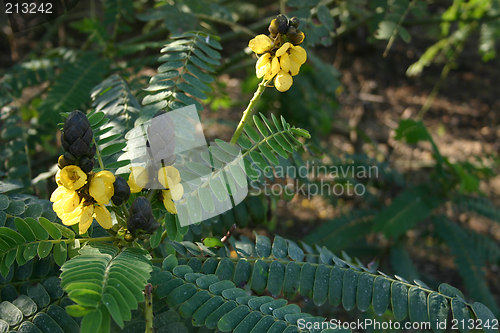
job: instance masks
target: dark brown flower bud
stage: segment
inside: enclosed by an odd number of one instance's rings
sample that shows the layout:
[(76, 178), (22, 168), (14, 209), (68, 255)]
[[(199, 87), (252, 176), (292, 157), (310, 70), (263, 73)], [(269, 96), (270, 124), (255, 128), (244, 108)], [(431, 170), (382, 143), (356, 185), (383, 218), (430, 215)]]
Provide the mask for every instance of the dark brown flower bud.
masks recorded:
[(276, 18), (272, 20), (268, 28), (269, 33), (273, 36), (275, 37), (278, 33), (278, 27), (279, 25)]
[(127, 228), (132, 234), (136, 234), (137, 230), (142, 230), (143, 232), (150, 233), (154, 232), (159, 226), (158, 222), (157, 222), (152, 214), (152, 210), (150, 202), (146, 198), (142, 197), (137, 197), (134, 201), (129, 211), (129, 216), (127, 222)]
[(298, 28), (300, 24), (300, 20), (296, 17), (292, 17), (289, 21), (289, 25), (294, 27), (297, 28)]
[(70, 152), (66, 152), (63, 154), (64, 158), (68, 164), (68, 165), (72, 165), (76, 163), (76, 157), (71, 154)]
[(79, 163), (80, 168), (86, 173), (90, 173), (92, 170), (94, 166), (94, 158), (89, 158), (85, 156), (83, 157), (82, 157)]
[(63, 156), (65, 155), (60, 155), (58, 159), (58, 166), (61, 170), (62, 169), (67, 166), (72, 164)]
[(63, 134), (61, 141), (64, 149), (69, 152), (77, 158), (85, 155), (90, 158), (94, 156), (95, 152), (92, 148), (93, 133), (88, 120), (84, 113), (78, 110), (71, 112), (65, 121), (64, 125)]
[(304, 40), (305, 38), (305, 34), (301, 31), (297, 29), (294, 27), (290, 27), (287, 36), (288, 39), (292, 44), (297, 45), (301, 44)]
[(268, 28), (268, 30), (273, 37), (274, 35), (274, 37), (278, 34), (285, 34), (288, 30), (288, 24), (289, 24), (288, 20), (286, 16), (282, 14), (281, 14), (276, 17), (276, 18), (272, 20)]
[(113, 183), (114, 189), (114, 194), (111, 199), (114, 204), (118, 206), (122, 204), (128, 200), (130, 196), (130, 188), (126, 180), (119, 176), (115, 176), (115, 182)]

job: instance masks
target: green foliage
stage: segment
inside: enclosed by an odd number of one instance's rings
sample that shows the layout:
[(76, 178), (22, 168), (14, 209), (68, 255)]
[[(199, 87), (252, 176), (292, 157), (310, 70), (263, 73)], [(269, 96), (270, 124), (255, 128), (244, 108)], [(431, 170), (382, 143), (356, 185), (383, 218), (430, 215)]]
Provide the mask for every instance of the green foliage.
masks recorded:
[(87, 245), (80, 250), (78, 255), (65, 263), (61, 268), (61, 285), (70, 299), (77, 304), (68, 307), (67, 311), (73, 316), (83, 316), (81, 332), (90, 332), (99, 327), (105, 331), (109, 330), (109, 322), (105, 319), (110, 315), (120, 327), (124, 327), (124, 321), (131, 320), (131, 310), (135, 310), (143, 299), (142, 292), (149, 278), (151, 270), (151, 265), (145, 252), (132, 248), (121, 249), (111, 246), (99, 244), (95, 245)]
[(236, 287), (234, 283), (226, 280), (222, 280), (216, 275), (212, 274), (194, 273), (192, 267), (185, 265), (179, 265), (173, 268), (173, 274), (168, 271), (159, 272), (152, 277), (152, 281), (158, 285), (157, 296), (165, 301), (169, 306), (176, 307), (182, 317), (192, 317), (193, 326), (204, 326), (210, 329), (217, 329), (222, 332), (249, 332), (253, 329), (262, 332), (270, 332), (278, 329), (290, 332), (299, 332), (296, 323), (297, 318), (304, 318), (319, 319), (305, 313), (301, 313), (300, 307), (294, 304), (289, 304), (283, 299), (274, 299), (268, 296), (251, 296), (244, 290)]
[(474, 246), (466, 232), (456, 224), (444, 218), (436, 218), (435, 223), (437, 233), (445, 242), (449, 247), (455, 258), (458, 270), (464, 280), (466, 286), (470, 293), (475, 295), (490, 307), (493, 311), (498, 313), (499, 310), (485, 280), (483, 267), (485, 266), (484, 258), (474, 251)]
[(457, 194), (454, 198), (454, 203), (457, 208), (461, 211), (470, 211), (490, 219), (496, 222), (500, 223), (500, 209), (494, 205), (491, 201), (486, 198), (477, 196), (466, 195), (462, 194)]
[(9, 269), (15, 260), (20, 266), (24, 264), (35, 257), (44, 258), (53, 253), (56, 264), (60, 266), (66, 261), (69, 251), (79, 248), (79, 240), (75, 240), (75, 235), (73, 231), (59, 224), (51, 222), (43, 217), (36, 219), (29, 217), (24, 219), (17, 217), (14, 220), (15, 229), (7, 227), (0, 227), (0, 253), (1, 259), (0, 272), (4, 277), (8, 273)]
[[(238, 143), (244, 151), (242, 157), (246, 158), (245, 163), (247, 176), (254, 181), (259, 181), (263, 175), (267, 178), (273, 178), (271, 171), (273, 166), (282, 166), (283, 163), (280, 158), (287, 159), (291, 153), (295, 152), (304, 145), (298, 139), (301, 137), (310, 138), (309, 133), (305, 130), (289, 125), (282, 116), (280, 120), (272, 114), (271, 121), (261, 114), (260, 117), (254, 115), (253, 120), (256, 129), (246, 123), (244, 128), (244, 132), (239, 138)], [(281, 177), (287, 176), (282, 170), (279, 170)]]
[(39, 59), (27, 61), (13, 66), (2, 78), (0, 85), (3, 92), (0, 102), (0, 107), (2, 107), (9, 102), (8, 98), (19, 98), (25, 88), (29, 87), (51, 80), (55, 77), (55, 72), (54, 68), (57, 62), (51, 59), (46, 58), (44, 59)]
[(122, 149), (126, 147), (126, 143), (123, 140), (123, 132), (119, 132), (120, 126), (114, 126), (113, 122), (110, 121), (110, 118), (106, 117), (106, 113), (102, 111), (92, 111), (87, 116), (94, 134), (94, 141), (95, 139), (97, 149), (99, 150), (98, 155), (103, 161), (103, 165), (109, 169), (114, 169), (127, 165), (131, 162), (127, 160), (122, 161), (118, 161)]
[[(392, 278), (378, 271), (375, 266), (365, 266), (347, 257), (343, 259), (336, 256), (325, 247), (316, 246), (315, 250), (303, 242), (301, 247), (292, 241), (276, 235), (273, 242), (263, 235), (257, 235), (255, 244), (246, 238), (229, 240), (239, 258), (230, 257), (228, 249), (221, 249), (216, 252), (201, 245), (185, 242), (172, 244), (181, 257), (177, 266), (177, 261), (171, 257), (166, 258), (162, 267), (174, 273), (166, 272), (153, 274), (153, 284), (159, 283), (158, 290), (159, 297), (165, 297), (169, 305), (179, 305), (180, 314), (188, 310), (187, 316), (193, 316), (193, 322), (215, 328), (217, 321), (219, 330), (233, 330), (239, 323), (243, 326), (255, 316), (259, 318), (265, 315), (273, 316), (274, 322), (285, 319), (284, 327), (297, 324), (297, 319), (302, 317), (291, 313), (299, 313), (300, 308), (288, 305), (286, 301), (266, 296), (257, 297), (248, 295), (248, 288), (259, 295), (268, 290), (274, 297), (281, 295), (292, 300), (297, 294), (312, 299), (316, 307), (327, 303), (334, 306), (342, 305), (348, 312), (356, 307), (362, 311), (366, 311), (371, 307), (376, 314), (380, 316), (390, 309), (395, 319), (399, 321), (406, 319), (415, 322), (430, 321), (434, 326), (437, 321), (445, 321), (455, 301), (453, 314), (457, 320), (459, 314), (467, 313), (470, 317), (475, 305), (464, 301), (463, 295), (444, 283), (435, 291), (418, 280), (411, 283), (400, 277)], [(218, 310), (213, 310), (216, 295), (222, 296), (216, 306)], [(207, 318), (206, 308), (210, 308), (211, 315)], [(251, 315), (252, 310), (263, 313)], [(258, 307), (251, 306), (254, 302), (259, 303)], [(494, 318), (492, 313), (488, 312), (487, 316)]]
[(310, 244), (314, 244), (323, 245), (334, 251), (340, 251), (350, 244), (352, 244), (359, 240), (364, 238), (370, 231), (371, 225), (371, 220), (373, 217), (373, 211), (369, 210), (364, 211), (358, 211), (343, 215), (320, 225), (305, 237), (304, 241)]
[[(30, 167), (31, 163), (29, 155), (27, 153), (26, 128), (21, 124), (21, 120), (15, 108), (3, 107), (0, 112), (0, 141), (0, 147), (1, 151), (0, 156), (2, 162), (0, 165), (0, 181), (9, 178), (10, 182), (15, 181), (22, 187), (28, 185), (28, 180), (31, 179), (31, 172)], [(9, 190), (1, 186), (0, 192), (5, 192)]]
[(73, 318), (65, 312), (64, 307), (72, 303), (67, 297), (60, 285), (60, 280), (57, 276), (58, 268), (54, 267), (51, 256), (40, 259), (35, 258), (22, 265), (13, 264), (5, 277), (0, 276), (0, 326), (3, 331), (15, 330), (20, 331), (37, 332), (37, 330), (55, 332), (79, 331), (79, 318)]
[(157, 60), (162, 63), (158, 69), (158, 74), (152, 77), (146, 90), (149, 94), (141, 101), (144, 106), (144, 111), (153, 116), (159, 110), (169, 110), (192, 104), (196, 105), (198, 111), (202, 111), (202, 105), (195, 99), (206, 99), (207, 97), (205, 93), (211, 90), (207, 84), (213, 82), (213, 77), (207, 73), (214, 72), (214, 66), (219, 65), (220, 54), (218, 50), (223, 49), (218, 41), (212, 36), (208, 34), (199, 32), (179, 34), (171, 37), (172, 41), (160, 50), (164, 55)]
[[(298, 319), (320, 323), (326, 318), (305, 313), (298, 304), (351, 311), (347, 317), (434, 323), (452, 318), (467, 324), (469, 319), (493, 320), (500, 311), (488, 286), (486, 268), (500, 260), (500, 248), (489, 235), (479, 234), (443, 216), (449, 206), (500, 222), (498, 207), (478, 195), (480, 179), (492, 174), (491, 167), (467, 162), (450, 162), (439, 150), (422, 121), (410, 119), (399, 120), (395, 139), (411, 145), (431, 145), (435, 164), (423, 180), (414, 181), (363, 153), (353, 155), (327, 151), (310, 134), (330, 134), (339, 104), (340, 73), (325, 59), (326, 52), (313, 46), (327, 47), (354, 30), (357, 37), (367, 32), (367, 41), (387, 44), (385, 54), (401, 39), (407, 43), (418, 30), (411, 27), (434, 22), (441, 29), (440, 36), (425, 35), (434, 42), (408, 70), (408, 75), (420, 74), (426, 66), (443, 61), (447, 70), (453, 68), (469, 38), (479, 31), (479, 51), (485, 61), (494, 57), (499, 31), (497, 1), (455, 1), (450, 6), (435, 4), (442, 12), (426, 7), (427, 2), (403, 1), (319, 1), (289, 0), (282, 3), (289, 17), (297, 16), (306, 35), (304, 45), (309, 58), (287, 94), (267, 91), (257, 110), (263, 112), (245, 125), (237, 147), (217, 138), (200, 162), (187, 165), (194, 176), (210, 174), (214, 166), (222, 166), (219, 171), (196, 184), (196, 190), (185, 196), (189, 215), (197, 219), (203, 209), (212, 213), (223, 195), (250, 182), (253, 188), (284, 179), (310, 180), (295, 172), (305, 165), (303, 156), (335, 166), (348, 164), (379, 167), (380, 179), (362, 180), (348, 175), (342, 179), (368, 185), (359, 210), (344, 210), (344, 198), (327, 198), (346, 213), (324, 223), (303, 238), (314, 247), (275, 235), (273, 241), (262, 235), (233, 237), (232, 233), (249, 235), (246, 228), (264, 224), (271, 232), (276, 225), (279, 196), (250, 196), (228, 211), (202, 223), (183, 228), (174, 214), (166, 213), (157, 192), (146, 189), (121, 206), (110, 207), (115, 225), (107, 232), (97, 225), (81, 238), (72, 229), (57, 223), (49, 201), (21, 193), (47, 194), (55, 184), (49, 184), (43, 193), (32, 185), (33, 160), (41, 161), (40, 169), (46, 171), (60, 153), (53, 146), (58, 116), (77, 108), (85, 110), (94, 133), (100, 161), (106, 170), (129, 169), (124, 134), (159, 112), (194, 104), (200, 113), (205, 102), (220, 93), (212, 83), (243, 68), (252, 72), (243, 85), (254, 84), (254, 63), (244, 51), (249, 37), (262, 32), (277, 12), (277, 3), (261, 8), (251, 2), (189, 1), (147, 3), (113, 0), (97, 4), (104, 14), (75, 19), (66, 14), (58, 18), (43, 37), (43, 45), (53, 43), (70, 45), (49, 51), (39, 49), (5, 72), (0, 82), (1, 129), (0, 194), (0, 213), (0, 331), (57, 332), (160, 331), (185, 332), (229, 331), (240, 332), (299, 332)], [(485, 304), (468, 301), (462, 292), (446, 283), (439, 284), (414, 262), (409, 234), (453, 256), (468, 293)], [(131, 200), (146, 193), (160, 227), (152, 234), (132, 235), (124, 228)], [(342, 251), (363, 248), (374, 261), (366, 266)], [(377, 270), (378, 263), (388, 261), (397, 275), (393, 278)], [(157, 73), (149, 75), (154, 59), (151, 49), (161, 48)], [(72, 36), (68, 40), (51, 38), (58, 28)], [(25, 97), (27, 87), (38, 87), (34, 97)], [(233, 120), (217, 119), (218, 125), (232, 125)], [(348, 128), (370, 143), (359, 128)], [(35, 178), (52, 178), (54, 170)], [(238, 53), (227, 41), (236, 41)], [(238, 100), (226, 106), (239, 108)], [(41, 134), (50, 133), (50, 142)]]
[(47, 96), (39, 107), (40, 116), (40, 120), (45, 123), (54, 121), (59, 113), (79, 108), (89, 102), (89, 93), (95, 84), (101, 81), (107, 70), (108, 61), (99, 57), (94, 53), (88, 52), (83, 54), (73, 63), (69, 63), (62, 67), (60, 74), (56, 78), (54, 83), (49, 90)]
[(439, 206), (443, 199), (438, 195), (429, 195), (435, 192), (431, 189), (422, 186), (414, 188), (409, 188), (402, 192), (392, 201), (390, 205), (374, 216), (372, 223), (375, 231), (383, 232), (388, 237), (396, 237), (400, 236), (410, 229), (415, 227), (416, 223), (424, 220), (432, 214), (433, 209)]

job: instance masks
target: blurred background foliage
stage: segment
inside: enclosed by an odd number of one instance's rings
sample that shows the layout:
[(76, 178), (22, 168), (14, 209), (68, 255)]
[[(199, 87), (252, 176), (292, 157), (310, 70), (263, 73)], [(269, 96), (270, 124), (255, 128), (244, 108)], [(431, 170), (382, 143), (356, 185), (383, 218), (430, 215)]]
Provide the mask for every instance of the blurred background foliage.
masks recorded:
[[(309, 58), (287, 94), (268, 89), (256, 108), (265, 115), (281, 115), (291, 124), (308, 130), (312, 137), (302, 153), (280, 162), (290, 166), (320, 165), (343, 171), (353, 166), (378, 169), (375, 178), (348, 174), (334, 179), (331, 184), (362, 184), (366, 190), (362, 195), (265, 195), (249, 197), (243, 204), (212, 222), (214, 235), (221, 236), (236, 223), (238, 233), (252, 237), (251, 230), (274, 232), (322, 246), (338, 253), (344, 250), (366, 262), (377, 262), (386, 270), (410, 280), (418, 279), (434, 288), (438, 281), (446, 281), (464, 289), (499, 315), (500, 291), (498, 281), (500, 258), (500, 224), (498, 136), (500, 132), (498, 113), (499, 62), (496, 56), (500, 34), (500, 0), (443, 1), (367, 0), (210, 1), (206, 0), (162, 1), (87, 1), (61, 1), (50, 21), (44, 15), (1, 17), (0, 92), (0, 191), (9, 195), (19, 216), (34, 203), (42, 207), (55, 185), (52, 179), (57, 169), (55, 162), (61, 151), (58, 128), (62, 113), (75, 109), (105, 111), (98, 101), (110, 84), (121, 97), (119, 120), (112, 126), (129, 128), (141, 111), (140, 101), (150, 93), (142, 89), (154, 75), (159, 64), (158, 53), (172, 34), (201, 30), (219, 37), (222, 58), (215, 63), (215, 81), (209, 84), (201, 115), (208, 139), (229, 138), (258, 82), (254, 72), (255, 59), (247, 47), (248, 40), (257, 34), (265, 33), (270, 20), (280, 12), (299, 18), (306, 37), (304, 44)], [(181, 232), (193, 240), (206, 235), (200, 227)], [(301, 184), (322, 184), (322, 177), (297, 177)], [(8, 224), (7, 215), (0, 211), (0, 225)], [(284, 182), (270, 174), (267, 183)]]

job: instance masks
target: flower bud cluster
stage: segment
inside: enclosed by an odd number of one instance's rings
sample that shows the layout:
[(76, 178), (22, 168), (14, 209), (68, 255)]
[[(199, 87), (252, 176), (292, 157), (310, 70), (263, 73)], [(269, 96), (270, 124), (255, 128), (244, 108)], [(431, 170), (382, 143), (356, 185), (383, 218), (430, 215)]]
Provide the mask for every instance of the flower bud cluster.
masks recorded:
[(92, 171), (94, 164), (94, 158), (96, 151), (96, 147), (93, 143), (93, 132), (87, 118), (83, 112), (76, 110), (69, 114), (65, 121), (61, 140), (65, 153), (59, 157), (58, 164), (61, 169), (69, 165), (77, 165), (86, 173)]

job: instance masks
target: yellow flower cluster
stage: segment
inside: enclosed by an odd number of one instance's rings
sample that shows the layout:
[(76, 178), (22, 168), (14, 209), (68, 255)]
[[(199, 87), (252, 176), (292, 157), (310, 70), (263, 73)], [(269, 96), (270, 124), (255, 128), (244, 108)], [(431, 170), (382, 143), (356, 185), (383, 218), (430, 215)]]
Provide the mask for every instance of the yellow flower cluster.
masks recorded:
[(60, 170), (56, 175), (56, 180), (58, 187), (52, 194), (50, 200), (53, 204), (53, 208), (57, 215), (65, 225), (69, 225), (79, 224), (79, 233), (84, 234), (90, 226), (94, 218), (103, 228), (108, 229), (112, 227), (112, 221), (110, 213), (104, 206), (108, 204), (114, 193), (114, 187), (115, 177), (110, 171), (102, 171), (90, 175), (90, 179), (77, 165), (69, 165)]
[[(158, 182), (166, 189), (162, 191), (163, 203), (168, 212), (172, 214), (177, 214), (177, 210), (173, 201), (181, 199), (184, 193), (184, 189), (181, 183), (181, 177), (179, 172), (174, 166), (168, 166), (158, 169)], [(127, 183), (131, 189), (131, 193), (137, 193), (147, 186), (148, 180), (148, 173), (146, 168), (139, 166), (131, 167), (131, 172)]]
[(255, 53), (260, 53), (266, 52), (262, 56), (260, 56), (256, 64), (256, 74), (259, 79), (263, 77), (267, 81), (274, 78), (274, 85), (278, 91), (283, 92), (288, 90), (293, 83), (292, 77), (298, 74), (302, 64), (304, 64), (307, 58), (307, 52), (300, 46), (296, 46), (288, 42), (284, 43), (281, 47), (277, 49), (274, 55), (270, 52), (268, 52), (273, 46), (272, 40), (267, 35), (260, 35), (250, 41), (249, 46)]
[(299, 45), (303, 42), (305, 37), (304, 33), (298, 29), (300, 22), (295, 16), (289, 20), (286, 16), (281, 14), (272, 20), (268, 28), (270, 35), (268, 36), (261, 34), (250, 40), (248, 45), (250, 49), (258, 55), (262, 54), (259, 58), (256, 64), (256, 74), (258, 78), (263, 78), (268, 82), (274, 79), (274, 85), (278, 91), (283, 92), (288, 90), (293, 84), (293, 77), (299, 73), (301, 65), (304, 64), (307, 58), (307, 52)]

